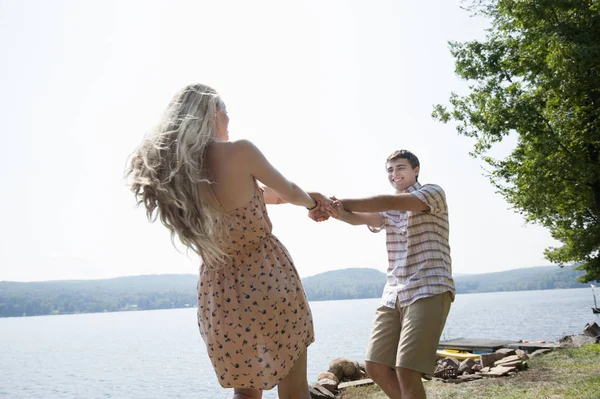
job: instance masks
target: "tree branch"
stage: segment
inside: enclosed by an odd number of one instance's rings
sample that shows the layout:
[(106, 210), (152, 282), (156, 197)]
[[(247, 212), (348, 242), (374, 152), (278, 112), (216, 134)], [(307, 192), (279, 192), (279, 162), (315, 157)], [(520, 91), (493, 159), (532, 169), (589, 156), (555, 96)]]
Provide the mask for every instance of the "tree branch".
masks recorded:
[(560, 22), (557, 15), (555, 10), (554, 7), (550, 7), (550, 9), (554, 17), (555, 21), (558, 27), (559, 24), (560, 26)]
[(536, 110), (535, 111), (538, 116), (546, 125), (549, 129), (553, 135), (557, 142), (559, 147), (563, 150), (568, 157), (573, 160), (575, 159), (574, 157), (567, 147), (559, 140), (558, 136), (549, 121), (540, 113)]

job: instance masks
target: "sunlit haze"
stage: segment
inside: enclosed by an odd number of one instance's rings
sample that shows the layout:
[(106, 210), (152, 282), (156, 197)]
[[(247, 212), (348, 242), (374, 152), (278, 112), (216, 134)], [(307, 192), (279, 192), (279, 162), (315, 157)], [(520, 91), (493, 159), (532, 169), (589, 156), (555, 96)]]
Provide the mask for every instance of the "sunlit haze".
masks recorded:
[[(413, 151), (421, 160), (420, 182), (442, 185), (447, 195), (451, 227), (450, 239), (454, 273), (479, 273), (550, 264), (543, 257), (544, 248), (556, 244), (544, 228), (527, 224), (508, 205), (484, 176), (483, 163), (468, 156), (474, 141), (458, 135), (453, 126), (440, 124), (431, 118), (434, 103), (446, 103), (451, 91), (465, 92), (467, 85), (456, 77), (447, 41), (483, 38), (486, 21), (470, 17), (457, 0), (438, 0), (427, 2), (312, 0), (299, 2), (267, 1), (20, 1), (0, 0), (0, 43), (2, 50), (0, 99), (4, 153), (0, 159), (3, 183), (0, 187), (4, 213), (0, 241), (0, 280), (26, 281), (101, 278), (141, 274), (198, 273), (199, 258), (173, 248), (167, 229), (158, 223), (149, 224), (142, 209), (138, 209), (123, 177), (127, 158), (158, 119), (174, 93), (189, 82), (203, 82), (220, 91), (229, 111), (231, 139), (250, 139), (285, 176), (307, 190), (348, 198), (394, 192), (387, 180), (384, 161), (393, 150), (404, 148)], [(387, 266), (384, 234), (371, 234), (366, 227), (353, 227), (334, 220), (317, 224), (308, 219), (302, 207), (282, 205), (268, 207), (276, 235), (289, 248), (301, 277), (348, 267), (369, 267), (384, 271)], [(512, 149), (509, 141), (493, 152), (500, 157)]]

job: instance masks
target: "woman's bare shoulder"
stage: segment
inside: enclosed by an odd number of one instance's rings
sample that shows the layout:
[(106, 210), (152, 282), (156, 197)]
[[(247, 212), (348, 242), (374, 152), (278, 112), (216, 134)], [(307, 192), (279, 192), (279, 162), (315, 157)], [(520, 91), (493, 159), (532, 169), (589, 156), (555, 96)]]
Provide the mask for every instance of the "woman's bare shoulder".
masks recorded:
[(228, 142), (233, 150), (240, 151), (257, 151), (258, 149), (250, 140), (244, 139), (239, 139), (241, 140), (232, 141)]
[(209, 148), (214, 152), (222, 154), (226, 154), (229, 156), (244, 152), (244, 143), (240, 144), (241, 139), (240, 141), (229, 141), (225, 142), (221, 141), (216, 141), (211, 143)]
[(219, 142), (215, 142), (211, 143), (208, 155), (209, 163), (218, 168), (227, 167), (224, 165), (244, 165), (251, 170), (257, 162), (259, 162), (261, 153), (249, 140), (238, 140), (237, 141)]
[(250, 141), (245, 139), (240, 140), (228, 142), (229, 146), (230, 144), (228, 151), (231, 156), (243, 158), (247, 162), (255, 162), (260, 159), (261, 159), (262, 155), (261, 151)]

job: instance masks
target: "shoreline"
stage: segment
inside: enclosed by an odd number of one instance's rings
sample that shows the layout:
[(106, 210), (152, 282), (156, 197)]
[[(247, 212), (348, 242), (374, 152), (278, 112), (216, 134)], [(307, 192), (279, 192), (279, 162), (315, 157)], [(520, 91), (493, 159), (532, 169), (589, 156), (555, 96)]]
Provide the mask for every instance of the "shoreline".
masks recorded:
[[(554, 398), (586, 399), (597, 398), (600, 385), (600, 344), (591, 344), (576, 348), (559, 348), (547, 354), (528, 360), (528, 369), (506, 377), (486, 377), (471, 382), (458, 384), (434, 380), (423, 383), (425, 388), (428, 399), (443, 399), (458, 398), (481, 399), (537, 399), (541, 397)], [(334, 397), (340, 399), (386, 399), (387, 397), (375, 384), (365, 387), (347, 388)]]
[[(594, 322), (586, 325), (582, 334), (564, 336), (556, 342), (534, 343), (520, 341), (515, 343), (488, 340), (490, 350), (480, 354), (475, 350), (467, 352), (449, 349), (454, 344), (447, 342), (439, 349), (435, 371), (430, 381), (424, 380), (425, 387), (435, 384), (455, 385), (467, 383), (471, 385), (476, 383), (488, 384), (487, 380), (498, 380), (516, 378), (526, 380), (536, 373), (527, 375), (531, 366), (543, 361), (537, 359), (559, 353), (554, 357), (565, 355), (571, 358), (568, 351), (585, 353), (589, 348), (592, 358), (597, 360), (591, 370), (598, 370), (597, 381), (600, 388), (600, 326)], [(369, 398), (372, 396), (351, 396), (357, 392), (380, 392), (382, 399), (386, 397), (368, 376), (364, 364), (344, 358), (337, 358), (330, 362), (328, 371), (319, 374), (316, 383), (311, 385), (311, 397), (315, 399), (338, 398)], [(472, 348), (482, 348), (485, 340), (463, 340), (455, 340), (455, 347), (461, 346), (466, 347), (469, 341), (473, 343)], [(574, 373), (578, 373), (578, 367), (573, 367)], [(556, 363), (556, 367), (562, 367), (562, 363)], [(347, 397), (345, 392), (351, 392)]]
[[(51, 316), (76, 315), (87, 314), (100, 314), (109, 313), (132, 312), (142, 311), (165, 310), (196, 308), (198, 304), (194, 303), (192, 304), (185, 304), (189, 306), (162, 307), (158, 308), (131, 308), (115, 310), (72, 312), (49, 313), (29, 315), (0, 315), (0, 319), (9, 318), (23, 318), (28, 317)], [(540, 292), (564, 290), (583, 290), (587, 288), (549, 288), (551, 289), (529, 290), (505, 291), (497, 291), (457, 293), (457, 297), (467, 295), (488, 294), (495, 293), (500, 295), (505, 294), (510, 294), (530, 292)], [(375, 297), (348, 298), (336, 299), (321, 299), (313, 300), (309, 299), (309, 303), (321, 303), (343, 301), (378, 299), (381, 297)], [(8, 295), (5, 300), (10, 298)], [(149, 295), (153, 293), (145, 293)]]

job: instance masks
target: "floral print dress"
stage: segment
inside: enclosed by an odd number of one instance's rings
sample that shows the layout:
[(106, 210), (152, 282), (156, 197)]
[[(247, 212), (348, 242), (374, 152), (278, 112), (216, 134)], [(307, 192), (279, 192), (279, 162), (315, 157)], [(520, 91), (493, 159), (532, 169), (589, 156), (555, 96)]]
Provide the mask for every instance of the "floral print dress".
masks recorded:
[(230, 256), (223, 265), (213, 269), (202, 263), (198, 284), (198, 325), (219, 382), (225, 388), (242, 388), (271, 389), (288, 374), (298, 358), (314, 340), (312, 314), (299, 276), (288, 251), (272, 233), (272, 227), (260, 188), (255, 183), (255, 192), (251, 201), (245, 205), (224, 214), (225, 229), (219, 240), (221, 248)]

